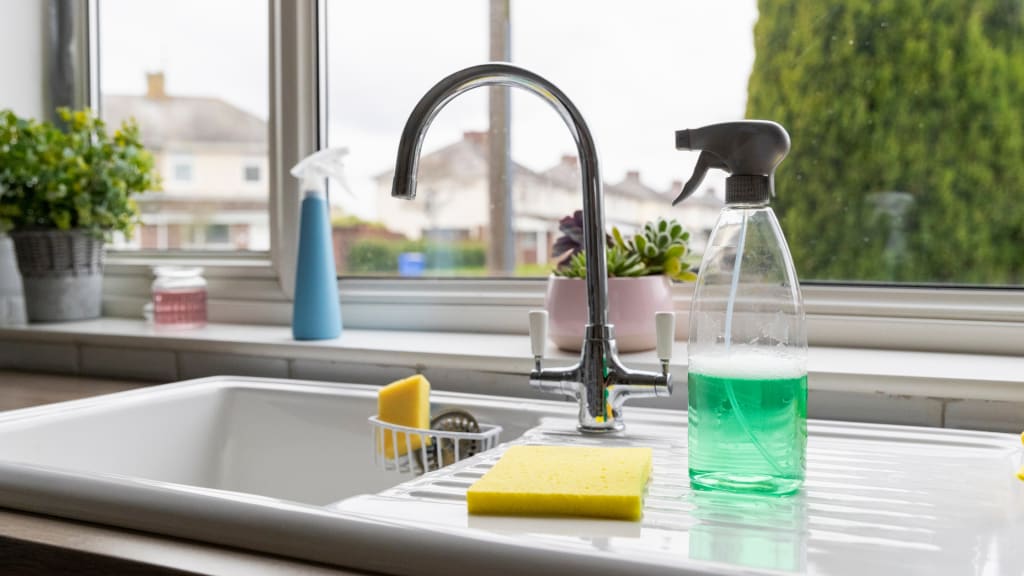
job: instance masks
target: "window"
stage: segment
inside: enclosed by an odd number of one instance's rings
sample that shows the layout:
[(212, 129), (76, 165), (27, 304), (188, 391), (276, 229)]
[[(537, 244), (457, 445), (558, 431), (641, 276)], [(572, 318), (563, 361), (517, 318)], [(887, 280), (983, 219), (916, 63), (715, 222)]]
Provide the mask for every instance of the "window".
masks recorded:
[[(355, 197), (339, 198), (334, 210), (356, 222), (374, 224), (373, 236), (352, 234), (352, 248), (337, 266), (345, 272), (398, 274), (397, 255), (405, 251), (452, 252), (448, 262), (467, 262), (469, 253), (484, 255), (478, 266), (443, 268), (441, 258), (427, 258), (426, 276), (547, 276), (553, 264), (551, 249), (559, 234), (558, 221), (583, 206), (576, 148), (561, 119), (535, 95), (512, 88), (509, 107), (492, 122), (486, 90), (472, 91), (451, 102), (432, 124), (422, 151), (418, 198), (409, 203), (392, 199), (389, 193), (398, 138), (407, 115), (430, 85), (454, 70), (488, 60), (507, 51), (511, 61), (537, 71), (561, 87), (584, 112), (602, 152), (607, 225), (630, 233), (657, 216), (678, 217), (698, 236), (713, 225), (721, 205), (720, 194), (704, 197), (712, 211), (672, 209), (673, 186), (690, 160), (671, 149), (671, 136), (681, 112), (703, 112), (703, 121), (742, 116), (753, 45), (753, 38), (712, 66), (697, 54), (687, 56), (679, 48), (680, 23), (702, 8), (678, 3), (623, 5), (574, 1), (549, 3), (510, 2), (507, 20), (497, 2), (419, 2), (395, 0), (365, 6), (326, 0), (328, 144), (349, 147), (349, 183)], [(505, 129), (500, 118), (505, 114), (511, 134), (511, 165), (504, 178), (511, 181), (511, 229), (505, 237), (495, 237), (490, 227), (493, 192), (488, 183), (488, 153)], [(680, 71), (692, 61), (699, 65), (698, 74), (720, 69), (729, 72), (714, 82), (739, 95), (723, 98), (706, 94), (684, 95), (690, 84)], [(726, 37), (749, 35), (756, 13), (726, 19), (727, 8), (703, 7), (719, 13), (717, 34)], [(512, 245), (514, 267), (494, 262), (495, 242)], [(494, 40), (506, 26), (511, 33), (506, 41)], [(593, 33), (601, 32), (601, 42), (593, 42)]]
[[(408, 112), (435, 81), (455, 70), (507, 52), (513, 62), (535, 70), (559, 85), (586, 115), (602, 153), (607, 225), (630, 230), (657, 216), (677, 217), (690, 229), (698, 256), (723, 204), (724, 175), (708, 178), (696, 195), (674, 209), (669, 203), (693, 168), (697, 155), (672, 149), (673, 130), (746, 117), (777, 119), (791, 131), (794, 149), (777, 174), (777, 209), (802, 278), (807, 281), (1016, 285), (1024, 284), (1024, 204), (1016, 200), (1024, 190), (1024, 117), (1015, 103), (1024, 100), (1019, 74), (1024, 68), (1022, 5), (996, 2), (891, 4), (863, 3), (863, 10), (847, 8), (845, 3), (762, 3), (760, 14), (757, 3), (598, 3), (575, 0), (552, 2), (484, 2), (389, 0), (368, 5), (326, 0), (328, 142), (352, 149), (348, 167), (354, 197), (339, 199), (335, 211), (390, 233), (359, 236), (340, 270), (397, 274), (397, 254), (409, 250), (485, 251), (489, 261), (477, 270), (427, 267), (427, 275), (543, 275), (559, 218), (581, 206), (574, 146), (559, 118), (534, 95), (512, 89), (508, 123), (511, 133), (512, 229), (506, 239), (492, 236), (487, 157), (491, 138), (503, 130), (489, 115), (486, 89), (459, 96), (435, 119), (423, 148), (418, 199), (408, 203), (391, 199), (388, 193), (398, 138)], [(516, 249), (513, 269), (490, 262), (494, 241), (522, 245), (527, 234), (537, 249)], [(355, 262), (372, 251), (375, 262)], [(501, 41), (504, 26), (511, 31), (507, 44)]]
[(174, 160), (172, 163), (171, 178), (175, 183), (190, 183), (193, 179), (193, 164), (191, 159), (183, 159), (179, 158)]
[[(125, 248), (154, 250), (266, 250), (269, 246), (269, 192), (254, 158), (265, 159), (268, 152), (268, 6), (266, 1), (228, 0), (158, 0), (142, 3), (126, 0), (98, 0), (97, 38), (100, 115), (112, 126), (133, 117), (139, 124), (144, 142), (161, 166), (162, 189), (138, 196), (143, 222)], [(245, 241), (228, 243), (227, 227), (239, 232), (231, 236)], [(245, 166), (240, 179), (239, 166)]]
[(230, 229), (227, 225), (221, 224), (213, 224), (205, 227), (204, 241), (211, 244), (227, 244), (230, 240)]
[[(978, 288), (1020, 286), (1021, 203), (1012, 201), (1020, 188), (1018, 84), (1020, 25), (1017, 3), (915, 6), (893, 15), (904, 3), (853, 10), (844, 2), (806, 5), (787, 0), (758, 10), (758, 3), (599, 3), (571, 0), (541, 3), (493, 0), (390, 0), (361, 4), (334, 0), (250, 4), (235, 0), (195, 2), (95, 0), (99, 24), (92, 29), (95, 104), (153, 92), (186, 99), (221, 99), (283, 132), (214, 166), (193, 149), (158, 150), (165, 189), (140, 197), (144, 225), (128, 247), (168, 251), (144, 258), (176, 258), (181, 250), (231, 250), (231, 254), (209, 254), (223, 277), (252, 278), (254, 289), (219, 296), (274, 302), (263, 322), (281, 318), (288, 298), (264, 290), (275, 280), (287, 297), (297, 215), (279, 187), (292, 185), (286, 170), (304, 154), (322, 145), (347, 147), (348, 191), (330, 190), (336, 257), (344, 289), (377, 307), (386, 287), (428, 307), (414, 320), (395, 320), (387, 326), (479, 330), (472, 317), (455, 323), (429, 306), (465, 304), (465, 294), (475, 293), (473, 304), (490, 306), (488, 330), (520, 330), (523, 298), (540, 301), (543, 282), (476, 282), (477, 276), (542, 278), (550, 272), (558, 219), (582, 207), (575, 147), (560, 119), (535, 96), (512, 88), (507, 112), (511, 168), (501, 172), (510, 186), (512, 228), (495, 242), (486, 153), (505, 122), (490, 123), (487, 89), (457, 97), (435, 120), (424, 145), (418, 200), (401, 202), (388, 195), (399, 134), (409, 111), (428, 88), (451, 71), (501, 56), (539, 72), (563, 88), (583, 111), (599, 144), (606, 195), (606, 222), (626, 231), (659, 214), (679, 218), (691, 232), (697, 257), (724, 201), (724, 176), (717, 174), (679, 208), (668, 204), (692, 170), (697, 155), (672, 150), (673, 130), (749, 116), (780, 119), (793, 135), (794, 149), (778, 174), (777, 208), (797, 260), (816, 338), (830, 345), (907, 346), (982, 351), (1014, 345), (983, 323), (997, 320), (1013, 331), (1024, 321), (1023, 291)], [(193, 157), (191, 188), (173, 181), (171, 158)], [(358, 277), (402, 275), (456, 279), (420, 284)], [(137, 256), (111, 254), (119, 273), (134, 273)], [(922, 336), (921, 319), (949, 321), (951, 329)], [(139, 27), (146, 18), (176, 23), (178, 31)], [(319, 33), (320, 50), (314, 62), (307, 44)], [(988, 192), (985, 202), (964, 192), (966, 186)], [(193, 54), (204, 41), (225, 49)], [(318, 82), (293, 82), (319, 68)], [(515, 255), (511, 266), (493, 257), (498, 252)], [(258, 181), (248, 181), (249, 167), (258, 167)], [(319, 136), (306, 130), (319, 118)], [(957, 289), (920, 289), (921, 283)], [(118, 120), (104, 103), (103, 116)]]
[(245, 166), (244, 165), (243, 176), (245, 182), (260, 182), (260, 169), (259, 165), (254, 165), (250, 164)]

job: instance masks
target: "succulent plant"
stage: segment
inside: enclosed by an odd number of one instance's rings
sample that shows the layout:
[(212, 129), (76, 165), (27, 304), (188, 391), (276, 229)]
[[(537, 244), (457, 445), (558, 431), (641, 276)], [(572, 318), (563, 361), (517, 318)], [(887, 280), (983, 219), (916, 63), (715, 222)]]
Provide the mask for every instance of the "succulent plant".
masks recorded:
[[(563, 218), (559, 221), (559, 229), (562, 234), (553, 245), (551, 255), (554, 260), (560, 262), (558, 268), (562, 269), (568, 267), (575, 256), (583, 251), (584, 240), (583, 231), (583, 218), (582, 211), (578, 210), (571, 215)], [(606, 234), (606, 245), (610, 247), (612, 243), (612, 238)]]
[[(633, 277), (664, 274), (677, 281), (693, 281), (697, 276), (690, 271), (685, 258), (688, 252), (689, 234), (678, 221), (661, 219), (646, 223), (641, 232), (628, 239), (624, 238), (619, 230), (613, 226), (611, 243), (607, 249), (607, 268), (609, 277)], [(563, 242), (564, 235), (555, 245), (557, 253), (572, 254), (553, 272), (558, 276), (573, 278), (586, 278), (585, 256), (582, 249), (569, 250), (563, 247), (569, 246), (568, 241)], [(560, 227), (565, 234), (567, 228), (561, 225), (571, 221), (572, 217), (561, 220)], [(557, 250), (561, 241), (563, 248), (562, 253)], [(582, 225), (577, 229), (581, 238)]]
[[(648, 275), (639, 255), (630, 252), (618, 246), (613, 246), (607, 249), (606, 254), (608, 277), (636, 277)], [(571, 278), (586, 278), (586, 270), (585, 253), (580, 251), (570, 258), (565, 266), (555, 271), (555, 275)]]
[(662, 273), (677, 281), (695, 281), (697, 276), (690, 271), (685, 259), (688, 252), (689, 234), (679, 222), (674, 219), (659, 218), (657, 221), (647, 222), (641, 232), (626, 240), (617, 228), (613, 228), (612, 233), (615, 246), (639, 256), (646, 270), (645, 276)]

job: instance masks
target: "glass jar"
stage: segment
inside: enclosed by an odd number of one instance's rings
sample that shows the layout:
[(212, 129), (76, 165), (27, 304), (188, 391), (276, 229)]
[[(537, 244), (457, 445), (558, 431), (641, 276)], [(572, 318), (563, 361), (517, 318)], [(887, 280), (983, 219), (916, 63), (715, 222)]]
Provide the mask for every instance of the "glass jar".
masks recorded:
[(155, 279), (152, 285), (153, 307), (153, 323), (158, 327), (185, 328), (195, 328), (205, 326), (207, 321), (207, 281), (202, 277), (203, 267), (158, 266), (154, 268)]

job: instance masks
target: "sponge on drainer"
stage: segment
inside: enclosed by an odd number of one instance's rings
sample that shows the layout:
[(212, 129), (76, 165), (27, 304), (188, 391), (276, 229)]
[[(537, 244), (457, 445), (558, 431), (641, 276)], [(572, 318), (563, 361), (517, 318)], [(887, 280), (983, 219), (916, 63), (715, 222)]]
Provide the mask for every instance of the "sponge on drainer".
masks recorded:
[(642, 515), (643, 496), (652, 468), (652, 450), (647, 448), (541, 446), (513, 446), (508, 449), (493, 468), (467, 490), (467, 504), (469, 514), (535, 516), (578, 516), (615, 519), (638, 520)]
[[(430, 430), (430, 383), (423, 375), (416, 375), (391, 383), (378, 391), (378, 418), (383, 422), (424, 430)], [(417, 450), (421, 447), (422, 441), (420, 434), (397, 433), (393, 436), (385, 433), (379, 441), (377, 449), (389, 459), (404, 455), (410, 450)]]
[[(1021, 466), (1017, 473), (1017, 477), (1022, 481), (1024, 481), (1024, 466)], [(1021, 439), (1023, 445), (1024, 443), (1024, 432), (1021, 433)]]

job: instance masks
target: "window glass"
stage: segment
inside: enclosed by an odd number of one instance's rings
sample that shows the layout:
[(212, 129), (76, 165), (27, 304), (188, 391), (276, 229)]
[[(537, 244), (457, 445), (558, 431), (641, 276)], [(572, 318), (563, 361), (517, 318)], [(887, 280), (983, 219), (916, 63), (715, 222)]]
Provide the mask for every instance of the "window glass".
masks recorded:
[(218, 244), (222, 245), (228, 243), (230, 239), (230, 227), (224, 224), (214, 224), (206, 226), (204, 241), (207, 243), (216, 245)]
[[(574, 142), (559, 116), (535, 95), (512, 88), (507, 116), (511, 136), (510, 169), (502, 176), (511, 181), (511, 230), (502, 238), (491, 234), (492, 207), (488, 159), (493, 138), (500, 140), (504, 123), (490, 120), (488, 88), (469, 92), (452, 101), (434, 121), (422, 148), (417, 199), (410, 201), (393, 200), (389, 194), (399, 134), (411, 109), (433, 83), (459, 68), (487, 61), (505, 43), (492, 41), (492, 31), (508, 26), (510, 61), (538, 71), (563, 89), (584, 112), (601, 150), (607, 224), (628, 233), (661, 216), (681, 219), (697, 237), (710, 231), (721, 205), (722, 179), (711, 179), (692, 210), (672, 209), (673, 185), (694, 162), (672, 149), (672, 130), (689, 124), (742, 117), (746, 82), (752, 60), (753, 38), (740, 43), (716, 65), (678, 48), (681, 34), (695, 34), (694, 41), (716, 39), (701, 26), (682, 25), (702, 11), (689, 3), (647, 2), (624, 5), (581, 1), (511, 2), (506, 20), (498, 2), (452, 0), (428, 3), (394, 0), (363, 5), (327, 0), (327, 133), (329, 145), (348, 147), (349, 193), (333, 193), (335, 235), (343, 238), (338, 265), (343, 274), (402, 274), (409, 269), (430, 276), (547, 276), (554, 263), (552, 248), (559, 235), (559, 221), (582, 208), (581, 181)], [(729, 18), (731, 8), (714, 8), (719, 35), (748, 36), (757, 13), (750, 6)], [(719, 66), (730, 73), (718, 82), (732, 94), (727, 98), (698, 91), (688, 96), (689, 79), (681, 72), (688, 66), (706, 77)], [(405, 253), (424, 254), (423, 270), (399, 266)], [(515, 266), (494, 260), (509, 244)]]
[[(693, 196), (675, 208), (669, 204), (692, 171), (698, 154), (673, 150), (673, 130), (747, 117), (779, 120), (790, 131), (794, 148), (776, 175), (776, 207), (802, 280), (929, 284), (1020, 285), (1024, 280), (1024, 202), (1019, 202), (1024, 174), (1024, 3), (995, 0), (879, 3), (870, 1), (818, 2), (737, 0), (733, 2), (443, 1), (387, 0), (366, 4), (327, 0), (327, 142), (350, 149), (348, 193), (333, 193), (335, 232), (342, 240), (338, 269), (347, 274), (547, 275), (560, 219), (582, 206), (575, 146), (560, 119), (538, 97), (513, 88), (508, 116), (511, 144), (511, 231), (501, 239), (491, 233), (492, 204), (487, 154), (502, 131), (501, 110), (489, 114), (487, 89), (456, 98), (435, 120), (423, 147), (416, 200), (394, 200), (389, 193), (397, 143), (406, 118), (422, 94), (437, 80), (462, 67), (490, 60), (504, 25), (511, 31), (507, 51), (512, 62), (537, 71), (561, 87), (576, 103), (590, 124), (601, 152), (607, 224), (628, 232), (657, 217), (676, 217), (689, 229), (697, 262), (724, 201), (724, 174), (712, 174)], [(513, 245), (514, 267), (494, 262), (495, 241)], [(405, 254), (422, 254), (422, 265), (400, 265), (415, 261)]]
[(260, 167), (256, 165), (247, 165), (244, 169), (244, 180), (247, 182), (260, 182)]
[(120, 240), (116, 246), (123, 249), (264, 251), (269, 249), (268, 187), (265, 179), (260, 179), (260, 163), (265, 163), (268, 149), (268, 9), (266, 1), (236, 0), (98, 0), (99, 104), (101, 116), (112, 127), (132, 117), (140, 124), (143, 142), (155, 156), (162, 181), (162, 190), (144, 193), (137, 198), (142, 217), (133, 237)]
[(176, 182), (187, 183), (193, 181), (193, 173), (192, 175), (193, 165), (191, 159), (178, 158), (172, 162), (171, 179)]

